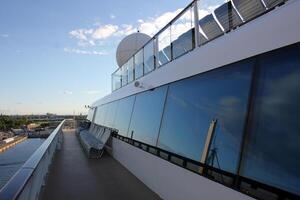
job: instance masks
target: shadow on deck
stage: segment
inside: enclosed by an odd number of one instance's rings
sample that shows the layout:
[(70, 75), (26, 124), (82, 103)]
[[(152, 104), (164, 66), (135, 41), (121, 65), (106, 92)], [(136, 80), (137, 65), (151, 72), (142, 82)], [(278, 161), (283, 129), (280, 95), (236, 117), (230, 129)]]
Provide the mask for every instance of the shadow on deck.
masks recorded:
[(146, 199), (159, 199), (158, 195), (153, 192), (113, 158), (107, 154), (104, 154), (102, 158), (98, 160), (91, 160), (86, 157), (74, 132), (75, 131), (64, 131), (63, 137), (64, 137), (62, 149), (56, 153), (48, 177), (44, 190), (41, 196), (41, 199), (102, 199)]

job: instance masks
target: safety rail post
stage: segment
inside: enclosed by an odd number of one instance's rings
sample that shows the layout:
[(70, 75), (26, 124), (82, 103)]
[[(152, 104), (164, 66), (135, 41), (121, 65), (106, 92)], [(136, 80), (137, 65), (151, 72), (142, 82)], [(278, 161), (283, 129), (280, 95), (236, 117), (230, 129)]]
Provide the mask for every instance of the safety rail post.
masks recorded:
[(194, 27), (195, 29), (194, 28), (195, 32), (195, 48), (199, 46), (200, 44), (200, 32), (198, 22), (199, 18), (198, 9), (198, 0), (195, 0), (194, 3), (194, 7), (193, 5), (194, 11), (193, 10), (194, 14)]

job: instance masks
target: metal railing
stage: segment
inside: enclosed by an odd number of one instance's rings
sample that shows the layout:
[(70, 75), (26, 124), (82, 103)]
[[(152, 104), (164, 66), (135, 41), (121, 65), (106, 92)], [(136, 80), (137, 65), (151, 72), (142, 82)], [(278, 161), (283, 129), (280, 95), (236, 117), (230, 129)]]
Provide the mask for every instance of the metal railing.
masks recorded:
[(224, 3), (224, 0), (213, 1), (214, 5), (209, 4), (210, 0), (194, 0), (173, 19), (157, 33), (122, 66), (112, 73), (111, 77), (112, 83), (112, 92), (126, 85), (158, 68), (191, 51), (197, 47), (203, 46), (209, 42), (254, 19), (282, 4), (288, 0), (229, 0)]
[(24, 164), (9, 181), (0, 191), (0, 200), (28, 199), (32, 200), (40, 198), (39, 197), (42, 186), (45, 184), (45, 179), (48, 172), (49, 167), (54, 156), (55, 151), (60, 148), (62, 140), (62, 128), (66, 120), (63, 120), (57, 127), (43, 143), (31, 156)]

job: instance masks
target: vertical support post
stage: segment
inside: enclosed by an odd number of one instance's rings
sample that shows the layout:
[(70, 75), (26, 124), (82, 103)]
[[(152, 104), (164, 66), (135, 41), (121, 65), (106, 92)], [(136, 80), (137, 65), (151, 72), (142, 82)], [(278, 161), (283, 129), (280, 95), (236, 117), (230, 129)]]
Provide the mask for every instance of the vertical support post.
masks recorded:
[(96, 106), (90, 109), (92, 109), (93, 110), (93, 114), (92, 123), (94, 123), (97, 111), (97, 107)]
[[(209, 153), (209, 151), (213, 137), (215, 130), (217, 122), (216, 118), (215, 120), (214, 118), (211, 122), (208, 130), (206, 139), (204, 147), (200, 161), (200, 162), (204, 164), (205, 163)], [(203, 171), (203, 167), (200, 167), (199, 171), (202, 175)]]
[(62, 132), (62, 127), (61, 127), (57, 136), (58, 138), (57, 137), (57, 142), (56, 149), (60, 150), (62, 146), (63, 138), (63, 134), (62, 136), (63, 132), (62, 134), (63, 130)]
[(113, 82), (114, 76), (114, 72), (111, 76), (111, 91), (113, 92), (114, 91)]
[(159, 47), (158, 42), (158, 34), (155, 38), (154, 43), (154, 49), (155, 63), (155, 68), (153, 69), (157, 69), (159, 67), (159, 63), (158, 50), (158, 45)]
[(200, 44), (200, 34), (198, 20), (199, 20), (198, 9), (198, 0), (195, 0), (194, 3), (194, 22), (195, 38), (195, 47), (198, 47)]
[(133, 80), (134, 82), (136, 78), (135, 77), (135, 54), (132, 58), (133, 62), (132, 60), (132, 68), (133, 70), (132, 69), (133, 76)]

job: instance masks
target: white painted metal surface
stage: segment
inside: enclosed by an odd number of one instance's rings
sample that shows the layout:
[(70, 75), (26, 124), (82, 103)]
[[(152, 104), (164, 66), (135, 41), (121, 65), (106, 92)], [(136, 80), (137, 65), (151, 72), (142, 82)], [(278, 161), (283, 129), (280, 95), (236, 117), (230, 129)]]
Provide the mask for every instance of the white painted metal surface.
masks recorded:
[(123, 165), (152, 190), (159, 195), (162, 199), (171, 200), (180, 200), (184, 199), (193, 200), (197, 200), (201, 199), (206, 200), (217, 200), (221, 199), (248, 200), (252, 199), (252, 198), (206, 178), (182, 168), (160, 158), (135, 147), (113, 137), (112, 146), (112, 156)]

